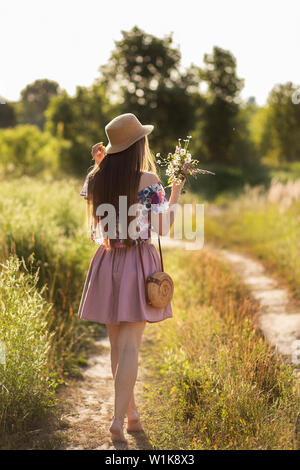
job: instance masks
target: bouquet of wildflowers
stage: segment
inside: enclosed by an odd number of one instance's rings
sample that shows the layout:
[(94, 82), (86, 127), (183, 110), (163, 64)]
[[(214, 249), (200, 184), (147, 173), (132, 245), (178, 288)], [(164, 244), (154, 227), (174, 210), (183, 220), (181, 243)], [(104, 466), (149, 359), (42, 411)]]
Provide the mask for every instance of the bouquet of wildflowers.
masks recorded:
[[(189, 142), (192, 136), (187, 136), (187, 139), (184, 139), (184, 147), (182, 147), (181, 140), (183, 139), (178, 139), (178, 145), (177, 145), (174, 153), (169, 153), (165, 159), (161, 157), (160, 153), (156, 154), (157, 161), (158, 165), (167, 166), (166, 173), (169, 177), (167, 182), (169, 183), (167, 187), (171, 187), (174, 183), (180, 184), (188, 174), (196, 178), (200, 174), (207, 174), (216, 175), (213, 172), (206, 170), (201, 169), (196, 167), (199, 162), (198, 160), (192, 158), (192, 155), (188, 151)], [(182, 190), (182, 194), (186, 192), (185, 190)]]

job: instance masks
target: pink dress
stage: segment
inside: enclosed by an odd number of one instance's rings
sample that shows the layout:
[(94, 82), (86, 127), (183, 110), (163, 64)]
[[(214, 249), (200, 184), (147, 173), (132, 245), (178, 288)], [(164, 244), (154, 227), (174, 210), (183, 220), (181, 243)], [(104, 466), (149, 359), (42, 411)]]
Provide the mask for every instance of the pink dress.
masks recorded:
[[(83, 288), (78, 314), (79, 318), (103, 324), (118, 324), (122, 321), (130, 322), (145, 321), (152, 323), (173, 317), (171, 302), (164, 308), (156, 308), (147, 304), (145, 298), (145, 289), (141, 263), (136, 241), (132, 247), (125, 249), (121, 239), (117, 239), (116, 249), (109, 251), (105, 249), (99, 221), (95, 230), (91, 223), (91, 240), (99, 246), (90, 263)], [(159, 181), (138, 192), (138, 202), (143, 205), (142, 215), (139, 219), (141, 238), (141, 250), (146, 277), (157, 271), (161, 271), (161, 263), (159, 253), (151, 241), (151, 225), (149, 221), (149, 210), (158, 213), (163, 213), (169, 209), (169, 203), (162, 185)], [(87, 199), (88, 176), (79, 195)]]

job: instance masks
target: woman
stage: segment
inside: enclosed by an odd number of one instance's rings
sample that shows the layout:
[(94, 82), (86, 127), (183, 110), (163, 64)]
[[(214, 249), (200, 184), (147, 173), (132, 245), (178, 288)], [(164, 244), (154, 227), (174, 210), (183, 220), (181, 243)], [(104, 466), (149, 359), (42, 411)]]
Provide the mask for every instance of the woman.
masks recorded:
[[(115, 389), (114, 416), (110, 429), (112, 440), (126, 441), (123, 431), (124, 418), (127, 413), (127, 431), (141, 431), (142, 427), (134, 399), (134, 388), (137, 376), (139, 348), (146, 323), (158, 322), (173, 317), (171, 303), (165, 308), (154, 308), (146, 303), (144, 280), (138, 251), (136, 238), (127, 233), (133, 218), (131, 211), (126, 221), (120, 215), (121, 204), (118, 196), (126, 196), (127, 208), (135, 204), (142, 204), (142, 214), (135, 219), (140, 237), (140, 247), (146, 276), (161, 270), (161, 262), (156, 248), (151, 242), (151, 227), (161, 235), (167, 234), (174, 221), (174, 209), (185, 181), (179, 185), (173, 185), (170, 200), (166, 196), (162, 185), (156, 173), (155, 165), (149, 148), (147, 135), (153, 131), (153, 125), (142, 125), (134, 114), (128, 113), (114, 118), (105, 128), (109, 142), (105, 152), (100, 144), (96, 144), (91, 151), (96, 164), (88, 176), (80, 193), (87, 201), (88, 227), (91, 218), (91, 238), (99, 246), (90, 264), (82, 294), (78, 313), (80, 318), (105, 324), (108, 332), (111, 348), (111, 366)], [(104, 213), (97, 211), (102, 204), (110, 204), (116, 211), (116, 220), (112, 216), (108, 221), (103, 217)], [(113, 222), (115, 232), (112, 237), (108, 226)]]

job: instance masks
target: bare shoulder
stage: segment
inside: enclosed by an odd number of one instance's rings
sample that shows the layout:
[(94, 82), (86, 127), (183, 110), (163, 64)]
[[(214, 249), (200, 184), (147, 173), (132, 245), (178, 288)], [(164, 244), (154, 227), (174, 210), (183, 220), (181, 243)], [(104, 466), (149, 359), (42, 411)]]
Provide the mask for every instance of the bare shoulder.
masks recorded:
[(139, 191), (147, 187), (148, 186), (153, 184), (159, 182), (159, 180), (158, 175), (152, 172), (144, 172), (141, 174), (139, 186)]

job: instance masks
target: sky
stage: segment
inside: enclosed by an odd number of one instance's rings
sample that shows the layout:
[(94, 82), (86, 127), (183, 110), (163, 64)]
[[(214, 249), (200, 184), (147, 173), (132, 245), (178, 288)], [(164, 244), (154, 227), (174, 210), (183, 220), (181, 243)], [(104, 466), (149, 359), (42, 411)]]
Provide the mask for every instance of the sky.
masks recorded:
[(237, 60), (237, 75), (246, 81), (241, 95), (244, 100), (253, 95), (259, 105), (263, 105), (274, 84), (290, 81), (300, 86), (300, 0), (153, 0), (149, 2), (140, 0), (0, 0), (0, 97), (13, 101), (18, 100), (22, 89), (37, 79), (46, 78), (57, 81), (70, 95), (74, 95), (77, 85), (90, 86), (99, 75), (98, 66), (107, 63), (116, 41), (122, 38), (121, 30), (128, 31), (135, 25), (147, 32), (161, 38), (173, 32), (173, 46), (178, 47), (181, 53), (181, 70), (193, 64), (202, 66), (204, 53), (211, 53), (214, 46), (230, 50)]

